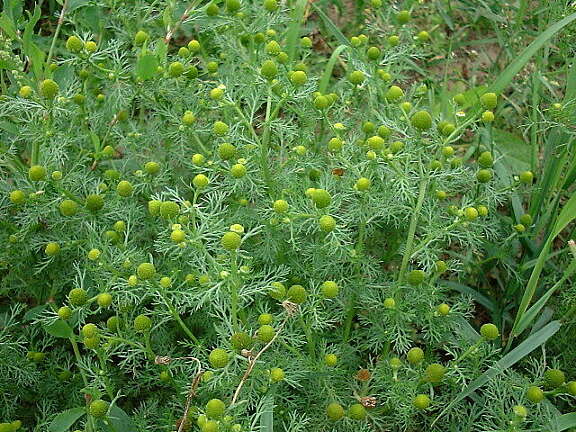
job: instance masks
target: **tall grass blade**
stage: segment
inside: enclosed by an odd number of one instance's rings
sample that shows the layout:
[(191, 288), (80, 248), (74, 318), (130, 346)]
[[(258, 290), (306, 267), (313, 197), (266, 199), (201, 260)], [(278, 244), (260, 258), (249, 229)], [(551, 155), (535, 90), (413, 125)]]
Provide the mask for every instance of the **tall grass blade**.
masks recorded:
[(490, 380), (510, 367), (517, 363), (537, 348), (543, 344), (560, 329), (561, 325), (559, 321), (553, 321), (540, 330), (529, 337), (515, 348), (496, 362), (494, 366), (485, 372), (467, 386), (463, 391), (459, 393), (437, 417), (432, 424), (433, 425), (456, 404), (471, 395)]
[(554, 35), (576, 19), (576, 12), (570, 15), (554, 24), (541, 34), (529, 45), (524, 50), (513, 62), (509, 64), (496, 80), (490, 87), (490, 90), (497, 93), (505, 89), (512, 81), (514, 77), (527, 63), (534, 54), (548, 42)]
[(508, 345), (509, 347), (513, 338), (519, 334), (519, 324), (524, 319), (524, 315), (534, 295), (540, 276), (549, 253), (550, 246), (556, 237), (572, 220), (576, 219), (576, 194), (574, 194), (565, 205), (558, 217), (555, 224), (544, 245), (540, 253), (537, 261), (524, 292), (516, 317), (510, 337)]
[(328, 87), (329, 81), (332, 75), (333, 69), (337, 60), (339, 56), (348, 46), (346, 45), (339, 45), (333, 52), (326, 66), (322, 76), (320, 80), (319, 85), (318, 91), (323, 94), (325, 93)]
[(534, 305), (527, 310), (520, 320), (517, 326), (517, 334), (520, 334), (527, 329), (530, 324), (536, 317), (556, 290), (569, 278), (571, 277), (576, 270), (576, 262), (574, 259), (565, 271), (561, 279), (556, 282)]
[(260, 420), (260, 432), (274, 432), (274, 423), (273, 419), (274, 407), (274, 397), (269, 397), (271, 398), (266, 398), (263, 402), (263, 406), (264, 410), (261, 415)]
[(346, 45), (350, 45), (349, 41), (338, 28), (319, 6), (314, 3), (311, 3), (312, 7), (321, 19), (329, 33), (341, 44)]
[(292, 20), (288, 29), (286, 38), (287, 52), (291, 62), (295, 57), (297, 48), (299, 45), (298, 40), (306, 6), (308, 0), (297, 0), (291, 16)]

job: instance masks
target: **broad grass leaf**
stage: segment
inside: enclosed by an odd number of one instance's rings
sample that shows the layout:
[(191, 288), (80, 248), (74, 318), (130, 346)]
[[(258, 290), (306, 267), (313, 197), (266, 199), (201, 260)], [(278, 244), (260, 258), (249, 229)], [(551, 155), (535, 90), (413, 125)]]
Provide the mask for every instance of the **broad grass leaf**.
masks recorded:
[(159, 64), (158, 60), (156, 56), (152, 54), (146, 54), (139, 57), (136, 66), (136, 74), (139, 78), (143, 80), (147, 80), (152, 78), (156, 75)]
[(561, 432), (567, 430), (571, 428), (576, 427), (576, 412), (555, 416), (549, 423), (548, 427), (543, 431), (548, 432)]
[(273, 417), (274, 411), (274, 399), (271, 397), (266, 400), (264, 404), (264, 410), (260, 418), (260, 432), (274, 432), (274, 421)]
[(50, 424), (48, 428), (48, 432), (67, 432), (74, 423), (79, 420), (82, 416), (86, 414), (86, 408), (77, 407), (64, 411), (56, 416)]
[(525, 142), (522, 138), (514, 134), (497, 128), (493, 128), (492, 133), (495, 146), (504, 157), (504, 163), (510, 168), (513, 173), (517, 173), (526, 170), (530, 169), (530, 155), (531, 149), (530, 144)]
[(23, 51), (30, 59), (32, 65), (32, 69), (37, 80), (41, 80), (42, 76), (43, 64), (45, 56), (44, 52), (31, 40), (34, 33), (34, 28), (41, 16), (41, 11), (39, 7), (36, 7), (33, 14), (29, 18), (29, 20), (25, 27), (22, 39), (23, 43)]
[(45, 328), (46, 332), (55, 337), (60, 338), (69, 338), (73, 336), (73, 332), (71, 327), (63, 320), (57, 320)]
[(115, 432), (138, 432), (136, 425), (128, 414), (118, 406), (114, 405), (110, 409), (108, 417), (111, 424)]

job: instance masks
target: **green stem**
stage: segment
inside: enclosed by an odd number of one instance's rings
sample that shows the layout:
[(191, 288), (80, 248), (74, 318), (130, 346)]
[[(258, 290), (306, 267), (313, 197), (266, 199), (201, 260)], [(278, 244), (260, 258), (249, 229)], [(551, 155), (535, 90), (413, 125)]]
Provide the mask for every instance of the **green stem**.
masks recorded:
[(459, 357), (455, 360), (455, 364), (460, 362), (467, 357), (476, 350), (477, 350), (484, 340), (485, 339), (481, 337), (472, 345)]
[(56, 41), (58, 38), (60, 30), (63, 24), (65, 11), (66, 11), (68, 0), (65, 0), (63, 4), (56, 28), (53, 37), (49, 51), (46, 61), (47, 68), (49, 68), (52, 59)]
[(55, 182), (53, 185), (54, 189), (55, 189), (62, 194), (68, 198), (76, 202), (81, 205), (83, 205), (84, 201), (80, 198), (78, 197), (68, 190), (59, 186), (59, 184)]
[(86, 388), (88, 385), (88, 381), (84, 372), (81, 366), (81, 355), (77, 344), (75, 338), (75, 336), (71, 336), (69, 339), (72, 345), (74, 353), (76, 360), (77, 366), (81, 374), (82, 379), (85, 386)]
[(302, 357), (302, 354), (294, 347), (285, 342), (286, 341), (281, 340), (280, 343), (287, 349), (293, 353), (298, 357)]
[(311, 330), (310, 326), (305, 322), (303, 316), (301, 315), (299, 316), (300, 322), (306, 336), (307, 341), (307, 345), (308, 351), (310, 356), (314, 358), (315, 356), (315, 343)]
[(206, 155), (210, 154), (209, 153), (209, 152), (202, 141), (201, 140), (196, 132), (197, 131), (192, 130), (191, 133), (192, 136), (200, 148), (202, 152)]
[[(81, 356), (78, 345), (75, 339), (74, 335), (68, 338), (73, 348), (73, 350), (76, 360), (77, 366), (80, 372), (85, 389), (88, 387), (88, 381), (86, 376), (81, 366)], [(94, 420), (92, 416), (88, 416), (88, 423), (86, 426), (86, 432), (91, 432), (95, 430)]]
[(106, 418), (104, 421), (108, 427), (109, 427), (112, 432), (117, 432), (117, 431), (114, 427), (112, 423), (109, 419)]
[[(355, 260), (354, 265), (357, 284), (359, 285), (362, 278), (361, 275), (361, 267), (362, 253), (364, 245), (366, 226), (366, 220), (362, 216), (358, 229), (358, 239), (355, 248)], [(351, 332), (353, 319), (354, 319), (356, 307), (356, 290), (352, 290), (347, 309), (346, 319), (344, 324), (343, 341), (348, 342)], [(366, 200), (366, 195), (364, 194), (360, 201), (361, 214), (365, 216), (366, 212), (365, 206)]]
[(141, 349), (143, 348), (141, 344), (119, 337), (115, 336), (103, 336), (110, 341), (115, 341), (127, 344)]
[(6, 94), (7, 92), (7, 88), (4, 77), (4, 74), (1, 70), (0, 72), (0, 85), (2, 92), (2, 94)]
[[(171, 302), (166, 298), (165, 293), (159, 291), (160, 296), (166, 305), (175, 321), (179, 324), (182, 329), (186, 334), (196, 345), (200, 344), (199, 340), (197, 339), (191, 331), (186, 325), (181, 318), (178, 312)], [(147, 350), (149, 347), (147, 342), (147, 344)]]
[(195, 206), (200, 193), (198, 189), (195, 189), (192, 201), (192, 206), (191, 206), (193, 211), (191, 213), (190, 225), (194, 231), (195, 230), (196, 230), (195, 222), (196, 216), (196, 211)]
[(494, 143), (492, 131), (492, 123), (489, 123), (486, 128), (487, 132), (489, 145), (491, 154), (494, 155)]
[(270, 171), (268, 161), (269, 144), (270, 130), (270, 116), (271, 106), (272, 92), (272, 88), (269, 84), (268, 89), (268, 94), (266, 108), (265, 127), (262, 141), (260, 145), (260, 163), (264, 180), (270, 191), (271, 188), (271, 182)]
[(446, 145), (452, 142), (468, 125), (472, 123), (477, 119), (478, 113), (479, 112), (474, 112), (469, 115), (468, 119), (467, 119), (452, 132), (444, 141), (444, 145)]
[(32, 145), (31, 157), (31, 161), (30, 165), (32, 166), (38, 164), (40, 155), (40, 142), (36, 139)]
[(100, 144), (97, 147), (95, 144), (95, 152), (97, 153), (106, 146), (105, 145), (105, 144), (111, 132), (113, 127), (117, 124), (117, 116), (115, 115), (111, 122), (109, 124), (106, 132), (102, 140), (97, 142)]
[(231, 255), (231, 277), (230, 284), (231, 306), (231, 311), (232, 325), (234, 330), (238, 331), (238, 280), (238, 276), (237, 255), (235, 251)]
[(565, 323), (569, 321), (573, 315), (576, 315), (576, 305), (574, 305), (568, 312), (564, 314), (560, 320), (561, 322)]
[(153, 360), (156, 356), (152, 349), (151, 344), (150, 332), (148, 331), (147, 331), (144, 336), (145, 336), (145, 344), (147, 353), (150, 360)]
[(544, 394), (547, 396), (555, 396), (561, 394), (570, 394), (567, 387), (567, 383), (564, 383), (564, 384), (560, 386), (553, 390), (544, 391)]
[(402, 282), (412, 254), (412, 246), (414, 241), (414, 237), (419, 217), (423, 204), (429, 182), (429, 178), (427, 177), (420, 181), (418, 199), (413, 213), (411, 219), (404, 253), (398, 278), (398, 283)]
[(104, 381), (105, 383), (106, 391), (111, 400), (114, 398), (114, 390), (110, 381), (109, 376), (107, 372), (107, 367), (101, 351), (102, 350), (98, 349), (97, 348), (96, 353), (100, 363), (100, 366), (103, 372)]
[(532, 77), (532, 109), (531, 116), (532, 124), (530, 129), (531, 153), (531, 170), (535, 173), (538, 169), (538, 156), (539, 152), (538, 139), (538, 120), (539, 110), (538, 110), (540, 99), (539, 97), (540, 87), (539, 73), (535, 72)]
[(248, 128), (257, 144), (261, 147), (262, 145), (259, 138), (254, 129), (252, 125), (248, 120), (240, 108), (236, 103), (231, 103), (232, 106), (239, 115), (241, 118), (246, 127)]
[[(108, 73), (115, 73), (115, 71), (111, 69), (108, 69), (99, 65), (100, 64), (94, 63), (89, 57), (87, 60), (90, 65), (95, 68), (103, 72)], [(126, 78), (129, 76), (127, 75), (123, 75), (121, 76), (120, 74), (116, 76), (119, 78), (121, 77)]]
[(410, 257), (415, 255), (423, 249), (430, 243), (435, 240), (443, 233), (448, 232), (453, 228), (459, 225), (462, 221), (459, 220), (441, 229), (434, 233), (429, 234), (425, 239), (420, 242), (418, 246), (414, 247), (410, 254)]

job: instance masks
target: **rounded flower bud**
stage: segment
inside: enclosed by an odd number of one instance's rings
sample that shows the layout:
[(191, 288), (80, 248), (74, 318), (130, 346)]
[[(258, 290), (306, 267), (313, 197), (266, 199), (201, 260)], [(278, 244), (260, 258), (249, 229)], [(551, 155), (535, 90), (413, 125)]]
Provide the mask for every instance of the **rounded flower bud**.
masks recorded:
[(487, 340), (492, 340), (496, 339), (500, 336), (499, 331), (497, 326), (491, 323), (488, 323), (481, 326), (480, 331), (481, 336)]
[(330, 420), (335, 421), (340, 420), (344, 415), (344, 411), (343, 407), (339, 404), (335, 402), (333, 402), (328, 405), (326, 409), (326, 414), (327, 416)]
[(59, 87), (57, 83), (51, 79), (44, 79), (40, 84), (40, 91), (41, 95), (45, 97), (47, 99), (54, 99), (58, 93), (59, 91)]
[(235, 232), (230, 231), (224, 234), (221, 239), (221, 244), (223, 248), (229, 251), (233, 251), (238, 249), (240, 247), (241, 241), (241, 237)]
[(215, 348), (217, 349), (212, 350), (209, 356), (209, 362), (213, 368), (223, 368), (229, 363), (229, 358), (228, 354), (225, 350), (220, 348)]
[(76, 36), (73, 35), (68, 38), (66, 42), (66, 47), (69, 51), (74, 52), (78, 52), (82, 50), (84, 48), (84, 44), (82, 40)]
[(139, 333), (144, 333), (150, 330), (152, 325), (152, 320), (147, 316), (143, 314), (142, 314), (136, 317), (133, 322), (134, 330)]
[(411, 118), (411, 123), (414, 128), (421, 130), (429, 130), (432, 126), (432, 118), (430, 114), (426, 111), (417, 111)]
[(96, 418), (104, 418), (108, 412), (109, 404), (108, 402), (98, 399), (91, 402), (89, 408), (89, 414)]

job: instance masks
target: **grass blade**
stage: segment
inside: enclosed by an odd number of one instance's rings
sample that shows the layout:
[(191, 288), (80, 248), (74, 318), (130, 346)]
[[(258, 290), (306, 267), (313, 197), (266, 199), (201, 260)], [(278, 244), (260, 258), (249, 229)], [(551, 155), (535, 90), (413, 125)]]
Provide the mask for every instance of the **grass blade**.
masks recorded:
[(526, 64), (537, 51), (544, 46), (546, 42), (554, 36), (554, 35), (576, 19), (576, 13), (574, 13), (559, 21), (551, 26), (541, 34), (529, 45), (524, 50), (513, 62), (509, 64), (490, 87), (490, 90), (497, 93), (502, 91), (510, 84), (514, 77)]
[(323, 12), (321, 8), (314, 3), (311, 3), (311, 5), (323, 22), (325, 26), (328, 31), (340, 44), (345, 45), (350, 45), (350, 43), (346, 37), (342, 33), (338, 28), (327, 15)]
[(564, 100), (566, 102), (576, 98), (576, 56), (574, 56), (571, 61), (567, 75), (566, 84), (566, 88)]
[(534, 295), (540, 276), (549, 253), (549, 248), (556, 237), (572, 220), (576, 219), (576, 194), (574, 194), (565, 205), (558, 217), (555, 224), (542, 249), (524, 292), (509, 339), (508, 345), (509, 347), (514, 337), (519, 334), (519, 325)]
[(292, 21), (288, 29), (286, 38), (287, 52), (291, 62), (295, 57), (297, 48), (299, 46), (298, 39), (307, 2), (307, 0), (297, 0), (296, 4), (292, 12)]
[(29, 14), (29, 20), (25, 27), (22, 39), (24, 53), (29, 57), (32, 65), (32, 70), (37, 80), (42, 79), (42, 69), (45, 56), (44, 52), (33, 42), (32, 38), (34, 34), (34, 28), (41, 17), (41, 11), (39, 7), (34, 7), (34, 14)]
[(319, 82), (319, 86), (318, 91), (323, 94), (326, 92), (330, 78), (331, 78), (334, 67), (339, 55), (349, 46), (346, 45), (339, 45), (333, 52), (326, 66), (323, 74)]
[(260, 420), (260, 431), (265, 432), (274, 432), (273, 412), (274, 414), (274, 401), (273, 397), (265, 399), (263, 403), (264, 410), (261, 415)]
[(541, 296), (539, 300), (529, 309), (528, 309), (519, 322), (517, 326), (517, 333), (520, 334), (527, 329), (530, 324), (535, 318), (545, 305), (550, 298), (554, 293), (576, 270), (576, 262), (574, 259), (564, 272), (564, 273), (561, 279), (556, 282), (545, 294)]
[(574, 413), (569, 413), (558, 416), (551, 421), (549, 425), (550, 430), (557, 432), (560, 432), (571, 428), (576, 427), (576, 412), (572, 412)]
[(493, 300), (479, 292), (468, 286), (456, 282), (448, 281), (442, 281), (441, 285), (459, 292), (463, 294), (468, 295), (479, 304), (484, 307), (492, 313), (496, 312), (496, 305)]
[(537, 348), (543, 344), (560, 329), (561, 325), (559, 321), (553, 321), (540, 330), (529, 337), (515, 348), (496, 362), (494, 366), (485, 372), (467, 386), (463, 391), (459, 393), (437, 417), (432, 424), (433, 425), (453, 406), (464, 399), (469, 396), (497, 375), (518, 362)]

